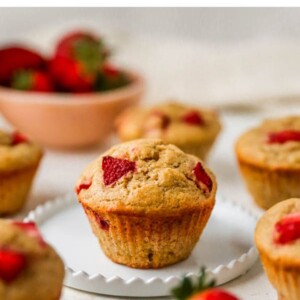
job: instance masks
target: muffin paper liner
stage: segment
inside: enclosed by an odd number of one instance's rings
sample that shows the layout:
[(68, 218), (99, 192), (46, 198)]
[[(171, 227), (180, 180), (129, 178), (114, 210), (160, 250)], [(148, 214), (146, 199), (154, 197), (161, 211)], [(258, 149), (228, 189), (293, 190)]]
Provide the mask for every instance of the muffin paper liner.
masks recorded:
[(6, 174), (0, 174), (0, 214), (6, 214), (13, 213), (21, 209), (25, 202), (31, 186), (33, 180), (38, 167), (38, 164), (31, 167)]
[(89, 220), (94, 233), (97, 237), (104, 253), (113, 261), (122, 264), (135, 268), (160, 268), (183, 260), (189, 256), (200, 236), (208, 220), (213, 208), (213, 199), (201, 207), (196, 211), (192, 213), (186, 213), (176, 216), (134, 216), (111, 213), (98, 213), (85, 206), (84, 208)]
[(277, 291), (278, 295), (278, 300), (300, 300), (300, 270), (296, 268), (294, 269), (285, 267), (284, 265), (279, 266), (274, 262), (266, 257), (266, 255), (260, 252), (260, 255), (264, 268), (269, 280)]
[(239, 157), (239, 163), (241, 172), (243, 176), (248, 189), (254, 200), (259, 206), (265, 209), (269, 208), (275, 204), (286, 199), (296, 197), (300, 197), (300, 171), (294, 170), (270, 170), (266, 168), (259, 167), (245, 163)]

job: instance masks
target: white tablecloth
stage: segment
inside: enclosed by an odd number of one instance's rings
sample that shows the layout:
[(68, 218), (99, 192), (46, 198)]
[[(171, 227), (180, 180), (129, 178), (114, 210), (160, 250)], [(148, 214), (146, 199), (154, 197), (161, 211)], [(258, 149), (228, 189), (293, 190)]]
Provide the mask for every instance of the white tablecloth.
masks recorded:
[[(226, 198), (239, 203), (259, 214), (262, 212), (254, 205), (245, 189), (237, 168), (233, 150), (233, 145), (237, 136), (247, 128), (257, 123), (259, 120), (267, 115), (277, 115), (282, 113), (282, 109), (275, 111), (263, 111), (252, 113), (240, 113), (224, 112), (221, 114), (223, 121), (223, 131), (210, 157), (209, 164), (216, 174), (219, 185), (219, 190)], [(87, 163), (98, 156), (109, 144), (86, 151), (60, 152), (47, 149), (43, 160), (27, 205), (17, 217), (22, 217), (30, 210), (40, 203), (47, 201), (57, 196), (73, 190), (74, 184), (78, 176)], [(237, 279), (224, 285), (225, 288), (237, 294), (241, 299), (248, 300), (271, 300), (276, 299), (276, 293), (267, 280), (258, 261), (249, 272)], [(93, 295), (68, 288), (64, 288), (62, 300), (119, 299), (105, 296)], [(291, 111), (300, 110), (298, 107), (289, 107), (284, 110)], [(0, 123), (1, 127), (7, 126), (1, 118)], [(117, 141), (113, 137), (111, 143)]]

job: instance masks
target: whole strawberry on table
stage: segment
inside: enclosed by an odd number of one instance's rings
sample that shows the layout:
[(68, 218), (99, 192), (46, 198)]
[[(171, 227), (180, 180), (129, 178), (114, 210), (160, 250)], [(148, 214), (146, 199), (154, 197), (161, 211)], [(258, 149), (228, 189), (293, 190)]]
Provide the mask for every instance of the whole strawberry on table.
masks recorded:
[(207, 274), (204, 268), (202, 268), (197, 282), (193, 282), (190, 278), (186, 277), (183, 278), (179, 286), (171, 290), (173, 296), (178, 300), (240, 300), (236, 296), (224, 290), (219, 288), (215, 288), (215, 281), (207, 279)]
[(36, 51), (20, 45), (14, 45), (0, 48), (0, 85), (16, 89), (27, 91), (52, 92), (75, 93), (82, 93), (99, 92), (116, 89), (130, 83), (130, 79), (125, 72), (117, 68), (108, 62), (109, 52), (102, 39), (95, 35), (88, 32), (80, 31), (67, 34), (58, 41), (54, 52), (51, 57), (47, 57)]

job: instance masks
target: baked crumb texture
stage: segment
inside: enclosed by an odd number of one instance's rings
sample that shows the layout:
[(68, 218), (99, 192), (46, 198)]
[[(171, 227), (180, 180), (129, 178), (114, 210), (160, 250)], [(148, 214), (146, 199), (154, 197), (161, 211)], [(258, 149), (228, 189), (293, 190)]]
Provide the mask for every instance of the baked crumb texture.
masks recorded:
[[(187, 258), (197, 242), (208, 220), (214, 205), (216, 190), (216, 182), (214, 176), (197, 157), (186, 154), (174, 145), (168, 145), (157, 139), (141, 139), (114, 146), (87, 167), (78, 181), (77, 186), (78, 197), (90, 221), (94, 233), (97, 237), (104, 252), (112, 261), (136, 268), (160, 268), (177, 262)], [(115, 172), (107, 177), (107, 170), (103, 166), (103, 162), (107, 165), (108, 157), (117, 159), (111, 169)], [(121, 168), (123, 176), (116, 175)], [(122, 160), (128, 161), (122, 165)]]
[(293, 197), (300, 197), (300, 139), (288, 140), (274, 140), (274, 135), (285, 135), (299, 132), (300, 138), (300, 116), (291, 116), (279, 119), (272, 119), (264, 121), (260, 126), (250, 130), (245, 133), (237, 140), (235, 149), (240, 169), (248, 189), (256, 203), (262, 208), (267, 209), (273, 205), (283, 200)]
[(275, 205), (266, 212), (259, 221), (256, 227), (255, 234), (255, 240), (264, 269), (270, 281), (278, 293), (278, 299), (287, 300), (296, 300), (300, 299), (300, 238), (287, 244), (279, 244), (274, 241), (274, 236), (275, 224), (284, 216), (294, 213), (300, 213), (300, 198), (293, 198), (281, 202)]
[(205, 160), (211, 148), (221, 129), (221, 125), (217, 114), (214, 110), (206, 109), (201, 109), (184, 105), (174, 102), (169, 102), (149, 108), (144, 108), (138, 107), (130, 108), (120, 115), (116, 122), (116, 130), (119, 137), (122, 141), (127, 141), (142, 138), (159, 138), (163, 140), (167, 143), (173, 144), (177, 146), (185, 152), (195, 155), (203, 160)]

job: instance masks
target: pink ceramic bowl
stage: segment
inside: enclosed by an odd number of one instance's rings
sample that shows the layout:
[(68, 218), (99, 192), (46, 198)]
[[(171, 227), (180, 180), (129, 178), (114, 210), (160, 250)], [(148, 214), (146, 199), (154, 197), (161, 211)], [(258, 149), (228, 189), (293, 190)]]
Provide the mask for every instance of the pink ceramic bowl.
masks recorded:
[(140, 99), (144, 91), (144, 82), (142, 78), (136, 74), (128, 73), (132, 79), (132, 83), (125, 87), (110, 91), (99, 93), (79, 94), (45, 93), (20, 91), (8, 88), (0, 87), (0, 110), (6, 119), (19, 130), (34, 140), (42, 145), (57, 148), (77, 148), (95, 145), (104, 140), (112, 130), (115, 117), (126, 107), (136, 104)]

